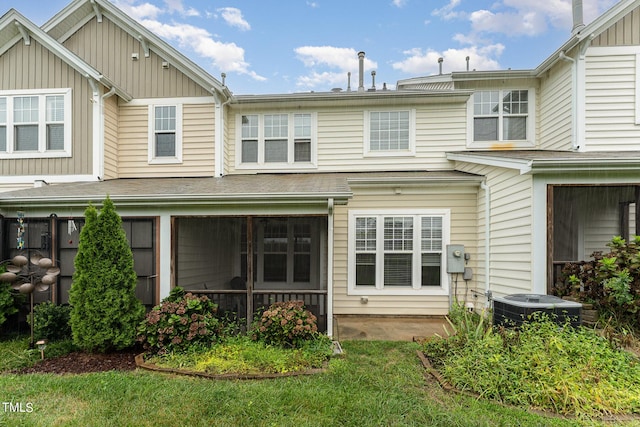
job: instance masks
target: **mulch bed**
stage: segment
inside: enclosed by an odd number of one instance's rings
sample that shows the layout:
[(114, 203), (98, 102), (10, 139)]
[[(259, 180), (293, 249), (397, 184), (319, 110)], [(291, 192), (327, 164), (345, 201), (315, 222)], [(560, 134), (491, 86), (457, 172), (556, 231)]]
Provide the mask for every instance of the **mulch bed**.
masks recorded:
[(131, 371), (136, 369), (135, 356), (137, 352), (133, 349), (118, 352), (114, 352), (102, 354), (98, 353), (92, 354), (81, 352), (73, 352), (63, 356), (52, 358), (46, 358), (45, 352), (45, 360), (39, 362), (31, 367), (20, 369), (13, 372), (22, 374), (33, 373), (74, 374), (110, 371), (112, 370), (123, 371)]

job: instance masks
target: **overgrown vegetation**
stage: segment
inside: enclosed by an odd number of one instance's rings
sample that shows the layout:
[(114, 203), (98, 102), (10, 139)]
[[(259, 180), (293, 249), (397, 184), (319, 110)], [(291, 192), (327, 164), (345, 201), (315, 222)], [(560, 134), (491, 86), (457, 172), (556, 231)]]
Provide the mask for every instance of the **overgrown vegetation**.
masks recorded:
[[(144, 371), (95, 373), (82, 375), (0, 375), (0, 389), (5, 399), (15, 402), (32, 402), (33, 413), (4, 412), (0, 425), (15, 426), (181, 426), (203, 427), (215, 425), (242, 426), (352, 426), (356, 427), (383, 426), (477, 427), (518, 426), (573, 427), (599, 424), (545, 417), (515, 408), (509, 408), (483, 400), (445, 392), (434, 381), (426, 381), (416, 355), (417, 343), (354, 341), (342, 343), (345, 353), (344, 357), (331, 360), (325, 374), (258, 381), (217, 381), (168, 375)], [(0, 359), (4, 359), (6, 342), (0, 341)]]
[(80, 234), (78, 251), (74, 263), (75, 268), (72, 285), (69, 294), (69, 301), (72, 307), (70, 320), (74, 344), (83, 350), (104, 352), (113, 349), (123, 349), (131, 346), (135, 343), (137, 326), (144, 317), (144, 307), (135, 295), (137, 277), (133, 267), (133, 258), (120, 218), (115, 209), (113, 202), (107, 197), (100, 212), (91, 204), (85, 211), (85, 224)]
[(534, 320), (525, 323), (518, 329), (495, 329), (479, 315), (466, 313), (461, 306), (452, 311), (452, 325), (455, 333), (446, 339), (435, 339), (425, 343), (424, 350), (447, 381), (460, 390), (470, 391), (486, 398), (514, 405), (554, 411), (564, 414), (588, 417), (627, 413), (640, 413), (640, 360), (627, 352), (614, 348), (609, 341), (590, 329), (582, 327), (573, 328), (569, 325), (558, 326), (553, 320), (541, 313), (534, 313)]
[(612, 323), (618, 329), (635, 330), (637, 333), (640, 326), (640, 235), (629, 241), (618, 236), (606, 245), (610, 248), (610, 253), (594, 252), (591, 261), (576, 263), (569, 263), (564, 266), (562, 272), (555, 285), (555, 293), (559, 296), (573, 296), (584, 302), (592, 303), (607, 323)]

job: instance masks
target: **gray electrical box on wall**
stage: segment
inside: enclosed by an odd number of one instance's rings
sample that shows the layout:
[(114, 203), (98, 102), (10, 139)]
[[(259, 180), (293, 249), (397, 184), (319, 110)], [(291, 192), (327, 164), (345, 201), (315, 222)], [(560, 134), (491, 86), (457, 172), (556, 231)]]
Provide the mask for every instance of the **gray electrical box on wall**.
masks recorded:
[(447, 245), (447, 273), (465, 273), (464, 245)]

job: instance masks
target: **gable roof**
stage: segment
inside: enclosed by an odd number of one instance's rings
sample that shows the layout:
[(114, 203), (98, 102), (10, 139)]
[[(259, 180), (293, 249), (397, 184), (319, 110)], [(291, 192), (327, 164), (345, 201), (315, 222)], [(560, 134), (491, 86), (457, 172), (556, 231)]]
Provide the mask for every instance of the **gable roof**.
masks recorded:
[(30, 46), (32, 38), (36, 40), (42, 45), (79, 73), (85, 77), (101, 84), (110, 89), (114, 89), (115, 93), (123, 99), (129, 101), (132, 97), (87, 63), (50, 36), (36, 25), (14, 9), (11, 9), (0, 18), (0, 55), (4, 54), (5, 52), (17, 43), (22, 42)]
[(621, 0), (589, 24), (574, 32), (566, 42), (557, 49), (539, 65), (535, 69), (517, 70), (464, 71), (457, 71), (447, 74), (416, 77), (400, 80), (396, 84), (398, 89), (416, 89), (427, 90), (437, 87), (441, 87), (447, 83), (452, 84), (448, 88), (453, 89), (452, 81), (483, 80), (518, 78), (533, 78), (541, 75), (562, 59), (563, 54), (577, 47), (585, 40), (590, 40), (603, 32), (634, 9), (640, 6), (640, 0)]
[(74, 0), (43, 25), (42, 29), (62, 44), (80, 27), (95, 17), (101, 23), (104, 16), (140, 42), (146, 56), (151, 49), (184, 74), (201, 86), (214, 94), (219, 94), (226, 99), (232, 96), (228, 88), (195, 63), (145, 27), (122, 11), (107, 0)]

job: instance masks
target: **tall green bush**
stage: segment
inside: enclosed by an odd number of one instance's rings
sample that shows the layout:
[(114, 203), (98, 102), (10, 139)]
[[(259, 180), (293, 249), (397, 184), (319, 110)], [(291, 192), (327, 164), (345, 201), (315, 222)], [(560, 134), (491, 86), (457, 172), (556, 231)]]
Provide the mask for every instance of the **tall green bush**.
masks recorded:
[(137, 279), (133, 264), (133, 256), (122, 227), (122, 220), (115, 210), (113, 202), (107, 197), (100, 212), (91, 204), (85, 211), (85, 224), (80, 234), (78, 252), (74, 262), (75, 268), (69, 300), (72, 307), (70, 321), (74, 344), (83, 350), (103, 352), (114, 349), (122, 349), (132, 346), (135, 342), (137, 326), (144, 317), (144, 307), (135, 295)]

